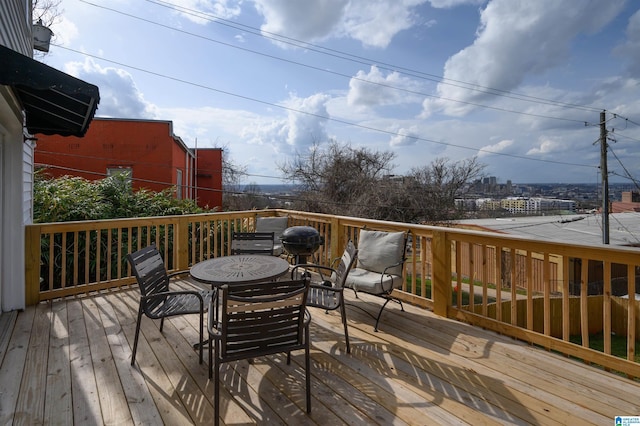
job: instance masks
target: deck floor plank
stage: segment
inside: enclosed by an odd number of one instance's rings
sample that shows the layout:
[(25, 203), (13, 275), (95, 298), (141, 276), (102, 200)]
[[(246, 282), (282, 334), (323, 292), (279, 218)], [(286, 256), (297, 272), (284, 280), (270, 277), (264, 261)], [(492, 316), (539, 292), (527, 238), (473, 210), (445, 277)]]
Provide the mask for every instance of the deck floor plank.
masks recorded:
[[(564, 424), (578, 418), (584, 424), (601, 424), (605, 419), (600, 413), (591, 410), (587, 412), (584, 409), (585, 405), (574, 394), (571, 401), (554, 394), (559, 387), (557, 383), (546, 383), (540, 380), (536, 374), (527, 375), (525, 371), (513, 363), (501, 358), (498, 351), (494, 352), (492, 347), (500, 341), (496, 335), (493, 339), (478, 339), (466, 332), (459, 335), (441, 334), (434, 330), (430, 334), (431, 338), (429, 342), (417, 336), (429, 323), (420, 323), (424, 320), (418, 316), (412, 321), (402, 321), (404, 314), (389, 313), (389, 323), (401, 320), (402, 324), (393, 334), (391, 338), (400, 341), (420, 342), (422, 346), (429, 348), (433, 342), (441, 348), (449, 348), (449, 356), (456, 357), (460, 366), (465, 368), (472, 359), (475, 366), (465, 375), (473, 380), (480, 380), (479, 385), (487, 385), (492, 393), (504, 396), (503, 407), (510, 405), (514, 408), (506, 408), (509, 412), (522, 405), (523, 401), (531, 400), (524, 406), (536, 408), (537, 416), (545, 416), (544, 423), (555, 422)], [(524, 344), (513, 340), (507, 344), (514, 346), (524, 346)], [(553, 355), (540, 351), (539, 358)], [(491, 358), (485, 356), (490, 344)], [(606, 420), (613, 418), (614, 414), (610, 413)], [(414, 310), (413, 306), (407, 308), (410, 312)], [(436, 317), (429, 322), (438, 322)], [(466, 326), (471, 332), (472, 326)]]
[[(375, 380), (382, 386), (390, 388), (398, 403), (417, 407), (422, 413), (422, 417), (427, 416), (444, 424), (450, 424), (452, 413), (459, 419), (459, 424), (487, 425), (500, 423), (500, 421), (492, 418), (492, 414), (504, 417), (504, 414), (484, 404), (481, 412), (473, 409), (480, 404), (473, 399), (481, 400), (468, 393), (454, 388), (444, 381), (422, 369), (416, 361), (410, 362), (388, 350), (388, 345), (380, 333), (375, 337), (356, 328), (351, 327), (351, 343), (353, 354), (349, 356), (342, 354), (334, 363), (344, 364), (370, 380)], [(338, 315), (331, 322), (327, 322), (328, 317), (318, 310), (313, 317), (319, 325), (314, 344), (319, 347), (327, 346), (324, 352), (331, 353), (331, 340), (337, 338), (332, 331), (340, 326)], [(389, 368), (388, 375), (394, 376), (394, 380), (387, 379), (387, 375), (380, 375), (383, 366)], [(365, 336), (367, 344), (363, 345), (358, 342), (359, 336)], [(458, 398), (451, 398), (450, 394), (455, 394)], [(415, 423), (415, 419), (410, 419), (411, 424)], [(379, 336), (379, 341), (374, 339)]]
[[(312, 309), (312, 415), (305, 414), (303, 352), (294, 352), (289, 366), (284, 353), (252, 361), (235, 361), (221, 366), (221, 418), (225, 424), (399, 424), (487, 424), (612, 424), (614, 415), (637, 415), (640, 408), (640, 383), (488, 331), (436, 316), (429, 312), (406, 304), (404, 313), (394, 303), (384, 311), (379, 332), (373, 332), (373, 319), (359, 309), (347, 307), (352, 353), (347, 355), (339, 313)], [(159, 322), (143, 318), (136, 367), (129, 366), (138, 304), (138, 289), (127, 288), (98, 295), (39, 304), (7, 319), (7, 313), (0, 318), (0, 349), (5, 348), (0, 360), (0, 424), (40, 423), (57, 424), (209, 424), (213, 415), (213, 384), (208, 378), (207, 355), (202, 365), (191, 345), (198, 339), (197, 314), (166, 320), (163, 334), (159, 332)], [(375, 315), (380, 305), (379, 299), (362, 296), (358, 299), (346, 292), (348, 301)]]
[(69, 354), (71, 374), (71, 386), (73, 406), (73, 418), (75, 424), (100, 425), (103, 421), (94, 370), (82, 303), (79, 299), (66, 302), (69, 334)]
[[(157, 325), (151, 319), (143, 317), (140, 332), (136, 358), (136, 368), (140, 371), (146, 382), (151, 395), (158, 408), (163, 424), (193, 424), (191, 417), (182, 402), (178, 392), (174, 387), (154, 349), (158, 347), (156, 343), (161, 342), (166, 345), (165, 337), (161, 334)], [(135, 332), (135, 324), (137, 312), (137, 302), (133, 301), (130, 290), (124, 290), (118, 296), (122, 304), (129, 307), (129, 314), (133, 316), (133, 325), (128, 331), (125, 327), (125, 332), (132, 349)]]
[(8, 347), (18, 314), (18, 311), (10, 311), (12, 312), (7, 312), (0, 315), (0, 365), (7, 351)]
[[(586, 423), (598, 424), (605, 423), (620, 412), (620, 389), (616, 390), (611, 386), (610, 373), (606, 373), (609, 377), (609, 389), (607, 390), (600, 386), (587, 386), (601, 377), (601, 370), (593, 369), (593, 374), (589, 374), (590, 382), (584, 380), (584, 364), (553, 353), (540, 350), (537, 357), (526, 356), (533, 348), (526, 344), (486, 330), (478, 330), (478, 333), (463, 333), (464, 340), (452, 347), (452, 352), (462, 356), (469, 354), (482, 354), (490, 344), (491, 357), (477, 356), (475, 362), (495, 371), (494, 376), (499, 378), (502, 373), (508, 376), (507, 381), (513, 379), (518, 383), (523, 383), (536, 389), (536, 394), (541, 395), (541, 404), (555, 407), (565, 412), (565, 419), (580, 419)], [(627, 409), (638, 413), (638, 398), (627, 405)], [(637, 383), (623, 380), (627, 384), (632, 385), (628, 390), (633, 393), (633, 389), (637, 389)], [(434, 330), (431, 336), (436, 341), (442, 334)], [(521, 359), (527, 359), (529, 368), (522, 368)], [(444, 335), (452, 336), (449, 328), (443, 327)], [(564, 418), (556, 412), (553, 418), (557, 420)], [(438, 323), (436, 317), (431, 323)], [(632, 395), (625, 397), (633, 399)], [(545, 364), (545, 368), (539, 367)]]
[(46, 393), (44, 419), (44, 424), (59, 425), (73, 424), (73, 412), (71, 386), (71, 373), (69, 357), (69, 334), (68, 325), (67, 304), (61, 303), (56, 303), (51, 306), (50, 313), (51, 329), (49, 341), (49, 357), (47, 373)]
[[(127, 327), (135, 332), (135, 323), (131, 321), (131, 317), (128, 311), (128, 307), (120, 305), (119, 300), (114, 294), (109, 294), (103, 298), (96, 298), (100, 307), (102, 319), (115, 362), (118, 374), (134, 424), (145, 425), (161, 424), (161, 417), (143, 377), (137, 369), (131, 367), (130, 363), (131, 357), (131, 347), (124, 332)], [(123, 315), (124, 311), (128, 315)]]
[(111, 343), (108, 339), (107, 332), (113, 333), (114, 329), (109, 327), (110, 323), (106, 324), (102, 323), (101, 313), (95, 298), (85, 298), (83, 302), (88, 339), (91, 351), (91, 355), (102, 415), (106, 424), (130, 424), (132, 420), (130, 412), (111, 350)]
[(44, 420), (46, 383), (47, 379), (47, 366), (49, 351), (49, 338), (51, 323), (49, 315), (49, 304), (38, 304), (36, 308), (29, 344), (30, 349), (25, 360), (23, 376), (20, 388), (20, 392), (17, 403), (14, 421), (21, 424), (42, 424)]
[(29, 348), (30, 337), (32, 332), (36, 309), (35, 307), (29, 307), (17, 315), (15, 325), (11, 334), (11, 340), (8, 346), (0, 368), (0, 424), (4, 425), (13, 423), (16, 412), (16, 407), (20, 394), (21, 384), (24, 376), (25, 364)]

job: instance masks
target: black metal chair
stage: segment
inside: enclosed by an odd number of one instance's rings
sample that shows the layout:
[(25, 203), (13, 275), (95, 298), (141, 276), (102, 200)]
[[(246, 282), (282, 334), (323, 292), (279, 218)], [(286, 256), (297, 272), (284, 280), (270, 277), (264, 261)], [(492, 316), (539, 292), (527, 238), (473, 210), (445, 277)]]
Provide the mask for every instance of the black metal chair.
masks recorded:
[(346, 347), (347, 353), (350, 353), (350, 346), (348, 333), (347, 320), (344, 298), (344, 284), (357, 256), (358, 251), (352, 241), (348, 241), (346, 248), (341, 258), (335, 260), (339, 260), (337, 268), (313, 264), (302, 264), (296, 265), (292, 268), (291, 275), (292, 279), (301, 274), (305, 274), (309, 270), (313, 270), (319, 274), (320, 281), (311, 283), (308, 297), (307, 306), (322, 308), (326, 311), (340, 309), (341, 318), (343, 323)]
[(274, 251), (274, 232), (235, 232), (232, 234), (231, 249), (231, 253), (235, 255), (238, 254), (259, 254), (272, 255)]
[(306, 412), (311, 413), (310, 382), (310, 350), (309, 331), (310, 315), (306, 310), (306, 306), (309, 284), (307, 278), (302, 280), (225, 285), (218, 290), (221, 301), (219, 315), (214, 315), (217, 311), (212, 300), (208, 317), (209, 347), (209, 378), (214, 380), (214, 403), (215, 425), (219, 425), (220, 385), (219, 371), (221, 363), (264, 356), (277, 353), (287, 353), (287, 363), (290, 364), (290, 352), (294, 350), (305, 349)]
[(408, 238), (408, 232), (390, 232), (367, 230), (362, 229), (359, 233), (358, 240), (358, 261), (356, 267), (352, 268), (345, 282), (345, 287), (353, 289), (357, 297), (358, 292), (363, 292), (383, 298), (385, 301), (381, 307), (375, 320), (374, 330), (378, 332), (378, 325), (384, 309), (390, 301), (398, 303), (402, 311), (404, 310), (401, 300), (393, 296), (393, 290), (402, 287), (403, 281), (403, 269), (406, 256), (406, 249)]
[(160, 319), (160, 332), (163, 332), (164, 318), (178, 315), (191, 314), (199, 314), (200, 326), (199, 363), (203, 362), (203, 354), (202, 343), (203, 335), (204, 313), (207, 309), (212, 295), (212, 291), (194, 290), (182, 290), (172, 291), (169, 287), (171, 277), (189, 272), (187, 271), (179, 271), (168, 275), (164, 263), (155, 245), (151, 245), (126, 256), (136, 277), (141, 294), (136, 326), (134, 342), (132, 351), (131, 366), (135, 364), (136, 355), (141, 322), (143, 314), (152, 319)]

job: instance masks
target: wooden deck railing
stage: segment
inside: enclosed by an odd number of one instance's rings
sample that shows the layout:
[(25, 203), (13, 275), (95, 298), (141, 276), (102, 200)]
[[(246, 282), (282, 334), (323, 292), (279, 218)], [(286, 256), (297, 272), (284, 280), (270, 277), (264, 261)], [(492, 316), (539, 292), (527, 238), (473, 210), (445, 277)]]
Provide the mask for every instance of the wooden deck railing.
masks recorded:
[[(29, 225), (26, 230), (26, 298), (28, 305), (50, 299), (126, 285), (134, 282), (125, 255), (152, 243), (159, 246), (169, 270), (182, 270), (201, 260), (229, 254), (229, 241), (234, 230), (253, 230), (256, 216), (289, 216), (289, 226), (304, 225), (315, 226), (326, 239), (317, 256), (324, 265), (340, 256), (347, 241), (351, 239), (357, 243), (358, 231), (362, 228), (395, 231), (408, 231), (410, 235), (404, 287), (398, 294), (404, 300), (433, 310), (438, 315), (454, 318), (504, 334), (635, 377), (640, 377), (640, 370), (636, 350), (640, 336), (640, 301), (615, 296), (638, 293), (637, 279), (640, 257), (639, 249), (604, 246), (595, 247), (531, 240), (494, 233), (317, 214), (285, 210), (265, 210), (178, 216)], [(616, 356), (621, 344), (627, 350), (623, 357)], [(595, 351), (595, 338), (600, 348)]]

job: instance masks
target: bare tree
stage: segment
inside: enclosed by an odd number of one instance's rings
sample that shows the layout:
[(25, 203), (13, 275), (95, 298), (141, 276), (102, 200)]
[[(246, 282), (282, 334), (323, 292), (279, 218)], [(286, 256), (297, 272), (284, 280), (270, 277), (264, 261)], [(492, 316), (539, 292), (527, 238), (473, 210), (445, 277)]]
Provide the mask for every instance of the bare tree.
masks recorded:
[(60, 7), (62, 0), (32, 0), (32, 18), (33, 22), (41, 22), (43, 26), (50, 27), (60, 21), (60, 17), (63, 13), (63, 11)]
[[(63, 11), (60, 7), (63, 0), (32, 0), (32, 23), (38, 23), (50, 29), (54, 25), (60, 22)], [(49, 53), (38, 50), (34, 52), (34, 57), (42, 59)], [(55, 40), (56, 36), (55, 31), (52, 35), (51, 41)]]
[(409, 174), (409, 188), (418, 202), (417, 208), (422, 216), (422, 221), (436, 223), (458, 218), (460, 213), (455, 206), (455, 198), (464, 195), (469, 188), (471, 183), (480, 177), (485, 165), (480, 163), (476, 156), (472, 158), (453, 162), (446, 158), (438, 158), (427, 166), (413, 168)]
[(391, 162), (394, 157), (394, 153), (372, 151), (366, 148), (354, 148), (349, 145), (343, 145), (332, 139), (327, 145), (321, 145), (315, 142), (307, 154), (298, 154), (294, 159), (279, 166), (284, 175), (291, 181), (301, 185), (300, 204), (294, 207), (303, 210), (325, 213), (369, 217), (367, 202), (371, 190), (392, 168)]
[(235, 205), (236, 195), (240, 193), (239, 187), (239, 183), (247, 174), (247, 167), (234, 162), (230, 156), (230, 150), (227, 143), (225, 146), (219, 146), (216, 142), (215, 147), (222, 149), (222, 170), (223, 210), (239, 210)]

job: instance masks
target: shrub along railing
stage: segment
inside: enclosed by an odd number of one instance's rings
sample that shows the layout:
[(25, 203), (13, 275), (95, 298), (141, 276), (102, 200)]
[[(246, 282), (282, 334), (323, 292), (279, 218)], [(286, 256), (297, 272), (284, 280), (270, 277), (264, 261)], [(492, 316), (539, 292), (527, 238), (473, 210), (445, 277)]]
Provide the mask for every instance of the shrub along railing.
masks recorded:
[[(41, 224), (26, 226), (26, 300), (29, 305), (45, 300), (132, 284), (134, 280), (126, 260), (126, 254), (153, 243), (159, 247), (169, 270), (183, 270), (202, 260), (229, 254), (232, 231), (253, 231), (256, 216), (289, 216), (289, 226), (306, 225), (317, 228), (326, 241), (316, 256), (325, 265), (340, 256), (347, 241), (351, 238), (357, 244), (358, 232), (361, 228), (409, 232), (408, 258), (404, 268), (405, 282), (397, 296), (408, 302), (431, 309), (440, 316), (454, 318), (504, 334), (635, 377), (640, 377), (637, 348), (640, 337), (640, 302), (632, 297), (640, 288), (636, 282), (637, 270), (640, 266), (640, 249), (603, 246), (594, 247), (523, 239), (502, 234), (282, 210), (263, 210), (162, 217)], [(630, 294), (629, 299), (620, 298), (621, 294)]]

